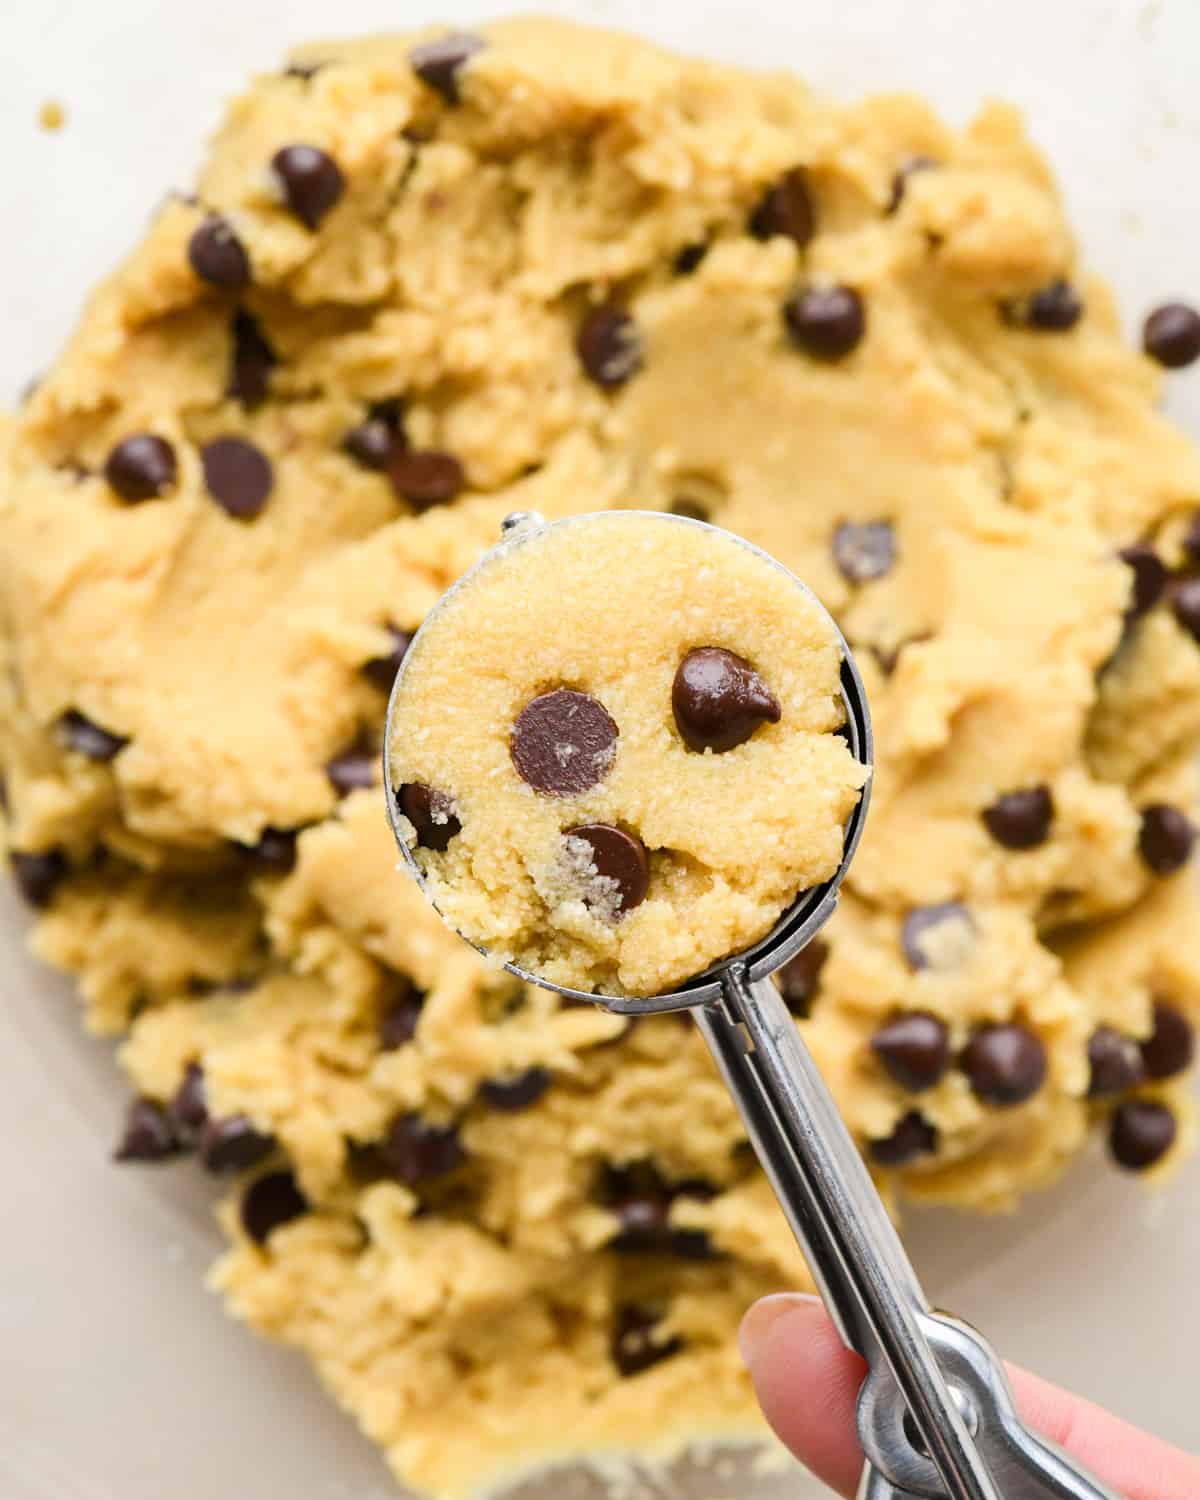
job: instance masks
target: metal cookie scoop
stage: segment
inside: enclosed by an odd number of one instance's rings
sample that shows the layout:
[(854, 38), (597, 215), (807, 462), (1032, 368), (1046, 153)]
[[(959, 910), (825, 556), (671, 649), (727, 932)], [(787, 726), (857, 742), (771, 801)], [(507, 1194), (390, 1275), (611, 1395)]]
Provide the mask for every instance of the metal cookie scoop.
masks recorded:
[[(509, 963), (505, 968), (529, 983), (630, 1016), (690, 1009), (744, 1118), (751, 1139), (845, 1344), (860, 1354), (870, 1366), (858, 1397), (857, 1428), (866, 1459), (859, 1500), (1120, 1500), (1113, 1492), (1020, 1422), (1003, 1367), (988, 1343), (968, 1325), (932, 1310), (877, 1191), (771, 975), (801, 951), (827, 921), (862, 832), (869, 798), (869, 783), (847, 825), (841, 867), (826, 884), (802, 893), (766, 938), (664, 996), (603, 996), (559, 986)], [(844, 640), (829, 619), (842, 651), (841, 683), (850, 748), (862, 763), (872, 764), (872, 730), (863, 684)], [(391, 746), (403, 665), (393, 691), (383, 743), (389, 818), (406, 865), (428, 896), (424, 876), (404, 834), (404, 818), (390, 779)], [(546, 523), (534, 512), (508, 516), (500, 543), (477, 564), (470, 577), (538, 534)], [(686, 518), (663, 518), (690, 527), (704, 524)]]

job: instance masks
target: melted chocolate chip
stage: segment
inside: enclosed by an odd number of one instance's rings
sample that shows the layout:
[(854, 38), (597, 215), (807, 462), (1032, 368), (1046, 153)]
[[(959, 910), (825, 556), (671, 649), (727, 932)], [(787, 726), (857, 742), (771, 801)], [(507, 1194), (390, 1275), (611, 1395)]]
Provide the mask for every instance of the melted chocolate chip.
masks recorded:
[(1005, 793), (983, 811), (982, 817), (988, 832), (996, 842), (1011, 850), (1027, 850), (1042, 844), (1048, 837), (1055, 810), (1052, 796), (1048, 786), (1039, 785), (1034, 787)]
[(662, 1319), (654, 1309), (641, 1304), (625, 1303), (616, 1308), (611, 1343), (611, 1353), (614, 1364), (622, 1376), (631, 1377), (676, 1354), (683, 1348), (683, 1340), (676, 1336), (662, 1336), (658, 1329)]
[(414, 827), (418, 846), (437, 852), (444, 852), (453, 838), (461, 831), (461, 822), (455, 813), (453, 799), (445, 793), (424, 783), (406, 783), (399, 787), (396, 794), (401, 811)]
[(592, 309), (579, 326), (576, 336), (576, 351), (585, 372), (592, 381), (604, 388), (611, 389), (621, 386), (642, 368), (643, 352), (641, 337), (633, 318), (623, 307), (613, 303), (606, 303)]
[(1084, 306), (1080, 295), (1070, 283), (1060, 278), (1034, 293), (1029, 299), (1024, 310), (1024, 321), (1029, 328), (1039, 331), (1055, 332), (1068, 331), (1078, 323), (1084, 313)]
[[(564, 837), (570, 840), (580, 840), (588, 846), (590, 861), (600, 879), (610, 883), (616, 897), (615, 908), (617, 914), (622, 914), (640, 905), (646, 896), (649, 884), (649, 863), (646, 849), (640, 839), (615, 826), (599, 823), (576, 826), (565, 831)], [(612, 904), (606, 892), (605, 906)]]
[(146, 1163), (164, 1161), (178, 1154), (179, 1146), (170, 1118), (162, 1105), (151, 1099), (140, 1096), (132, 1101), (128, 1110), (123, 1134), (112, 1155), (116, 1161)]
[(409, 61), (415, 73), (422, 81), (441, 95), (448, 104), (457, 105), (460, 101), (459, 74), (466, 61), (486, 46), (485, 40), (476, 34), (465, 32), (453, 32), (413, 48), (409, 55)]
[(677, 273), (683, 275), (690, 274), (696, 270), (702, 262), (707, 254), (709, 249), (707, 242), (698, 242), (684, 246), (677, 254), (674, 261), (674, 268)]
[(177, 480), (177, 464), (174, 450), (170, 444), (156, 434), (142, 433), (125, 438), (113, 448), (106, 462), (104, 472), (107, 483), (120, 498), (130, 503), (137, 503), (162, 496), (174, 488)]
[(1012, 1107), (1029, 1099), (1041, 1088), (1046, 1076), (1047, 1060), (1044, 1046), (1039, 1037), (1027, 1028), (1016, 1024), (991, 1024), (977, 1030), (962, 1054), (960, 1062), (973, 1090), (982, 1101), (997, 1107)]
[[(901, 927), (901, 944), (910, 967), (916, 972), (927, 968), (942, 969), (956, 967), (956, 961), (975, 936), (975, 925), (967, 908), (960, 903), (951, 901), (912, 909), (904, 917)], [(926, 940), (939, 929), (948, 927), (952, 930), (930, 944)]]
[(205, 1169), (214, 1174), (244, 1170), (258, 1164), (274, 1150), (276, 1142), (273, 1136), (258, 1130), (245, 1114), (236, 1115), (208, 1120), (201, 1133), (199, 1144), (199, 1158)]
[(923, 1156), (935, 1153), (938, 1146), (938, 1131), (919, 1111), (913, 1110), (901, 1117), (890, 1136), (870, 1141), (868, 1149), (872, 1158), (881, 1165), (900, 1168)]
[(415, 633), (402, 630), (390, 624), (384, 627), (394, 642), (394, 649), (386, 655), (370, 659), (363, 664), (360, 670), (367, 679), (382, 692), (390, 694), (401, 665)]
[(876, 1031), (871, 1040), (871, 1047), (888, 1073), (903, 1087), (912, 1092), (919, 1092), (935, 1086), (941, 1079), (949, 1066), (949, 1034), (944, 1022), (925, 1012), (911, 1012), (897, 1016)]
[(27, 904), (36, 909), (44, 909), (50, 904), (58, 887), (70, 870), (65, 854), (59, 848), (39, 853), (12, 850), (9, 856), (10, 864), (18, 889)]
[(168, 1106), (170, 1118), (178, 1139), (189, 1146), (194, 1144), (208, 1120), (206, 1087), (202, 1066), (197, 1062), (193, 1061), (188, 1064), (180, 1083)]
[(72, 710), (62, 716), (58, 722), (57, 730), (62, 742), (70, 749), (96, 762), (107, 763), (114, 759), (129, 742), (127, 738), (114, 734), (89, 720), (79, 712)]
[(1143, 348), (1145, 353), (1167, 368), (1174, 369), (1185, 367), (1200, 358), (1200, 312), (1184, 303), (1169, 303), (1155, 309), (1146, 318), (1143, 328)]
[(399, 993), (394, 996), (380, 1017), (379, 1028), (379, 1046), (382, 1051), (396, 1050), (414, 1039), (423, 1007), (425, 997), (410, 980), (402, 979)]
[(1118, 1165), (1130, 1171), (1146, 1170), (1162, 1159), (1174, 1144), (1177, 1134), (1177, 1122), (1171, 1110), (1165, 1105), (1146, 1100), (1132, 1100), (1124, 1103), (1115, 1111), (1110, 1126), (1109, 1142), (1111, 1154)]
[(1195, 1035), (1193, 1025), (1180, 1010), (1164, 1001), (1155, 1002), (1153, 1013), (1153, 1030), (1150, 1036), (1141, 1043), (1141, 1055), (1147, 1076), (1156, 1080), (1168, 1079), (1184, 1072), (1192, 1063), (1195, 1051)]
[(935, 159), (923, 154), (914, 154), (903, 158), (892, 179), (890, 193), (886, 209), (888, 215), (894, 214), (898, 209), (905, 195), (909, 178), (916, 173), (937, 167), (939, 164)]
[(532, 1106), (546, 1093), (552, 1082), (552, 1075), (547, 1069), (535, 1066), (513, 1075), (486, 1080), (480, 1085), (479, 1094), (482, 1101), (492, 1109), (503, 1112), (519, 1112)]
[(743, 658), (723, 648), (709, 646), (690, 650), (677, 668), (672, 687), (672, 705), (676, 727), (688, 748), (694, 751), (712, 750), (720, 754), (746, 742), (763, 722), (779, 723), (782, 715), (781, 706), (761, 675)]
[(1089, 1038), (1087, 1053), (1090, 1071), (1088, 1098), (1098, 1098), (1119, 1094), (1139, 1084), (1145, 1076), (1145, 1069), (1140, 1050), (1134, 1039), (1107, 1025), (1100, 1025)]
[(271, 167), (280, 185), (286, 206), (310, 231), (315, 231), (323, 219), (343, 195), (345, 184), (342, 172), (331, 156), (320, 148), (304, 144), (296, 144), (279, 149), (272, 158)]
[(262, 1246), (275, 1230), (307, 1213), (309, 1205), (291, 1171), (284, 1170), (265, 1175), (253, 1182), (243, 1195), (240, 1214), (243, 1229), (252, 1240)]
[(439, 450), (394, 450), (387, 470), (396, 493), (420, 511), (453, 501), (466, 485), (466, 477), (461, 464), (453, 455)]
[(1166, 804), (1154, 804), (1142, 808), (1138, 844), (1139, 852), (1146, 866), (1157, 876), (1164, 877), (1175, 873), (1189, 861), (1195, 842), (1196, 830), (1189, 818), (1179, 809)]
[(1143, 543), (1136, 543), (1121, 549), (1117, 555), (1131, 570), (1133, 575), (1131, 599), (1127, 611), (1127, 619), (1131, 621), (1139, 619), (1150, 611), (1158, 601), (1166, 588), (1168, 573), (1166, 566), (1152, 547)]
[(818, 991), (821, 972), (829, 956), (830, 946), (824, 939), (814, 938), (800, 952), (777, 971), (774, 978), (786, 1004), (793, 1015), (805, 1020), (810, 1014), (813, 1001)]
[(398, 1181), (411, 1186), (442, 1177), (459, 1167), (466, 1159), (457, 1128), (453, 1126), (435, 1126), (414, 1112), (395, 1118), (379, 1148), (380, 1156), (389, 1173)]
[(816, 210), (808, 185), (807, 175), (803, 168), (795, 168), (786, 174), (766, 192), (752, 213), (749, 222), (750, 233), (759, 239), (767, 240), (778, 235), (789, 238), (802, 247), (810, 242), (816, 231)]
[(605, 779), (615, 758), (619, 730), (601, 703), (584, 693), (562, 687), (534, 698), (523, 708), (514, 723), (510, 738), (510, 753), (515, 768), (523, 781), (535, 790), (550, 796), (578, 796)]
[(379, 766), (379, 758), (372, 748), (360, 739), (326, 764), (326, 774), (332, 786), (339, 796), (345, 796), (356, 790), (369, 789), (375, 785)]
[(835, 528), (831, 546), (834, 563), (849, 583), (859, 585), (883, 577), (891, 571), (897, 559), (897, 547), (893, 525), (890, 521), (877, 520), (862, 523), (842, 522)]
[(268, 394), (270, 372), (278, 362), (274, 351), (264, 336), (257, 321), (248, 313), (240, 310), (234, 314), (232, 326), (233, 346), (229, 381), (226, 390), (227, 396), (242, 403), (249, 411), (264, 403)]
[(839, 285), (823, 288), (811, 288), (797, 294), (786, 303), (783, 310), (785, 325), (793, 341), (811, 357), (827, 361), (837, 361), (851, 353), (861, 341), (866, 331), (865, 306), (859, 293), (851, 287)]
[(206, 487), (213, 500), (232, 518), (239, 520), (252, 520), (261, 513), (272, 490), (274, 479), (272, 465), (260, 449), (250, 442), (238, 437), (229, 436), (217, 439), (205, 445), (200, 453)]
[(297, 857), (297, 832), (293, 830), (283, 830), (267, 827), (262, 832), (256, 844), (240, 846), (253, 864), (265, 872), (286, 874), (294, 869)]
[(226, 290), (237, 290), (245, 287), (251, 280), (250, 262), (244, 247), (227, 219), (214, 213), (205, 218), (190, 237), (187, 254), (190, 265), (197, 277), (211, 285)]

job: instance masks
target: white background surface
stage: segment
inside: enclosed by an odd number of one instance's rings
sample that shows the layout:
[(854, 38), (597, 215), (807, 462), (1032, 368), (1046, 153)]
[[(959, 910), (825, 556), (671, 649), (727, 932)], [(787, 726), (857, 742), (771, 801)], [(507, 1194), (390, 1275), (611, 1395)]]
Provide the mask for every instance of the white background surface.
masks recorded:
[[(217, 1241), (207, 1219), (207, 1192), (191, 1172), (119, 1172), (106, 1161), (122, 1102), (105, 1050), (78, 1037), (68, 987), (39, 971), (19, 950), (20, 914), (6, 892), (0, 899), (0, 1182), (6, 1199), (0, 1269), (0, 1495), (9, 1500), (382, 1500), (392, 1492), (380, 1461), (318, 1393), (300, 1362), (231, 1328), (198, 1282)], [(541, 8), (638, 30), (682, 49), (799, 71), (818, 87), (846, 96), (876, 89), (917, 88), (960, 122), (989, 93), (1017, 100), (1058, 168), (1091, 263), (1117, 283), (1132, 330), (1148, 306), (1173, 295), (1200, 297), (1200, 88), (1200, 7), (1191, 0), (923, 0), (774, 0), (736, 8), (687, 0), (584, 0)], [(290, 41), (438, 20), (435, 4), (351, 0), (4, 0), (0, 29), (5, 66), (0, 247), (0, 400), (9, 401), (54, 355), (88, 286), (137, 237), (166, 188), (185, 186), (224, 100), (254, 71), (276, 67)], [(939, 1214), (914, 1217), (909, 1238), (934, 1299), (982, 1325), (1010, 1357), (1032, 1364), (1173, 1439), (1200, 1449), (1197, 1166), (1156, 1201), (1094, 1161), (1015, 1219), (982, 1223)], [(1170, 410), (1200, 435), (1200, 372), (1174, 379)], [(37, 128), (38, 106), (50, 98), (66, 105), (67, 128), (54, 136)], [(444, 18), (465, 22), (509, 7), (461, 2)]]

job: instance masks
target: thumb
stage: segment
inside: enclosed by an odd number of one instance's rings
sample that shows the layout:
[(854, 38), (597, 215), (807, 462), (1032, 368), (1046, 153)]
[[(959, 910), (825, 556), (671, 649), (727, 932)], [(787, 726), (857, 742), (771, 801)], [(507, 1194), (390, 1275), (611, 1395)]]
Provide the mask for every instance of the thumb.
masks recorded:
[[(762, 1408), (775, 1433), (815, 1475), (845, 1497), (854, 1496), (864, 1460), (855, 1429), (855, 1403), (867, 1368), (863, 1360), (845, 1348), (818, 1298), (798, 1294), (781, 1294), (758, 1301), (744, 1318), (738, 1338)], [(1022, 1419), (1032, 1428), (1066, 1450), (1128, 1500), (1195, 1500), (1200, 1493), (1200, 1461), (1024, 1371), (1008, 1368)]]

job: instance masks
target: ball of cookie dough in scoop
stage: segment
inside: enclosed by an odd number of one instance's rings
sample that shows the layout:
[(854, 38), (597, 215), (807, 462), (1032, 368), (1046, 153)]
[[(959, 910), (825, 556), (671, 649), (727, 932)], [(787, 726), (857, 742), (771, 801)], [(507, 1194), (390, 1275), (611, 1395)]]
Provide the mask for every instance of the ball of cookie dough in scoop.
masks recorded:
[(393, 709), (389, 770), (402, 826), (442, 914), (472, 943), (551, 982), (595, 993), (644, 995), (664, 992), (765, 936), (800, 891), (830, 879), (842, 858), (843, 831), (868, 775), (841, 738), (840, 643), (825, 612), (788, 572), (726, 532), (688, 520), (636, 511), (578, 517), (517, 537), (468, 576), (432, 615), (408, 655)]

